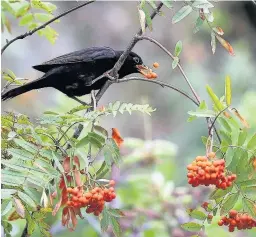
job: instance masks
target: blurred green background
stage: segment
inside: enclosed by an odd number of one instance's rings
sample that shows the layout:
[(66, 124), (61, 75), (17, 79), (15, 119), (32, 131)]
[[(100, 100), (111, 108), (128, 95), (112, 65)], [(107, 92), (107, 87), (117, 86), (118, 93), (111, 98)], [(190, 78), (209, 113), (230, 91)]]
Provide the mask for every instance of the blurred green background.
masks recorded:
[[(151, 118), (140, 113), (106, 118), (102, 122), (102, 126), (109, 129), (116, 126), (126, 141), (121, 150), (124, 161), (120, 169), (114, 168), (111, 177), (117, 181), (117, 198), (110, 206), (125, 209), (126, 216), (121, 221), (123, 236), (144, 237), (164, 236), (178, 237), (193, 235), (178, 228), (180, 224), (190, 220), (186, 212), (186, 208), (196, 207), (207, 200), (208, 188), (198, 188), (191, 190), (186, 181), (186, 166), (198, 155), (204, 155), (205, 149), (201, 142), (201, 136), (207, 136), (207, 127), (204, 119), (187, 123), (187, 111), (196, 109), (194, 105), (188, 100), (175, 92), (153, 84), (133, 81), (126, 84), (114, 84), (104, 95), (99, 105), (103, 105), (117, 100), (134, 103), (148, 103), (156, 109)], [(197, 34), (193, 34), (193, 26), (198, 14), (193, 13), (178, 24), (172, 25), (171, 20), (173, 13), (179, 8), (181, 3), (176, 3), (173, 11), (163, 7), (164, 17), (157, 16), (153, 23), (154, 31), (146, 33), (155, 38), (172, 52), (178, 39), (183, 42), (183, 50), (180, 57), (185, 71), (200, 97), (209, 102), (204, 85), (209, 84), (220, 97), (224, 94), (224, 82), (226, 74), (231, 76), (233, 91), (233, 104), (246, 119), (255, 131), (256, 125), (256, 66), (256, 46), (255, 42), (256, 34), (256, 29), (249, 20), (243, 2), (221, 2), (215, 3), (214, 14), (216, 26), (221, 26), (225, 33), (224, 38), (230, 42), (234, 49), (236, 56), (232, 57), (218, 44), (216, 54), (212, 55), (210, 43), (210, 29), (205, 25)], [(109, 46), (120, 51), (125, 48), (138, 28), (139, 24), (136, 2), (112, 1), (114, 2), (97, 2), (68, 15), (61, 19), (61, 23), (53, 24), (59, 35), (55, 45), (51, 45), (47, 40), (36, 35), (18, 41), (8, 48), (2, 57), (2, 69), (9, 68), (19, 77), (28, 78), (32, 80), (38, 78), (41, 74), (30, 67), (60, 55), (91, 46)], [(25, 94), (7, 102), (2, 103), (2, 111), (11, 110), (27, 114), (35, 121), (46, 110), (66, 111), (78, 104), (54, 89), (49, 88)], [(189, 92), (188, 88), (183, 78), (177, 69), (172, 70), (170, 59), (154, 45), (148, 42), (139, 42), (133, 50), (142, 57), (146, 65), (152, 65), (156, 60), (161, 66), (157, 69), (158, 79), (169, 83)], [(101, 234), (98, 220), (90, 215), (86, 215), (85, 220), (80, 220), (76, 232), (70, 232), (62, 227), (59, 219), (49, 217), (49, 222), (52, 226), (52, 234), (57, 237), (74, 236), (111, 236), (111, 233)], [(229, 234), (225, 228), (216, 226), (217, 217), (211, 225), (206, 225), (206, 232), (201, 236), (255, 236), (256, 232), (240, 232)], [(19, 27), (13, 19), (12, 36), (5, 32), (1, 37), (3, 46), (5, 40), (25, 32), (25, 28)], [(57, 11), (61, 12), (76, 5), (76, 2), (62, 2), (56, 1)], [(21, 220), (13, 223), (13, 236), (20, 236), (24, 224)], [(90, 100), (85, 95), (84, 100)], [(38, 232), (33, 236), (39, 236)]]

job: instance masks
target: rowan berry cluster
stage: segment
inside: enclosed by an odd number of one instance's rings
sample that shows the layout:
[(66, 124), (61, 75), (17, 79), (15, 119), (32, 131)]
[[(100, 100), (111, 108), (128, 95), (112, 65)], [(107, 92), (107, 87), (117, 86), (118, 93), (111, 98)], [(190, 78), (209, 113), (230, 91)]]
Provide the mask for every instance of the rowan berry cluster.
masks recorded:
[[(236, 175), (232, 174), (227, 176), (225, 174), (225, 161), (224, 159), (214, 160), (215, 161), (210, 160), (205, 156), (197, 156), (195, 160), (190, 164), (187, 166), (188, 172), (187, 177), (188, 179), (188, 183), (192, 185), (194, 187), (201, 185), (209, 186), (210, 185), (215, 185), (216, 187), (224, 190), (228, 187), (232, 186), (232, 182), (236, 179)], [(211, 159), (213, 156), (213, 154), (211, 154)]]
[(256, 227), (256, 220), (251, 217), (250, 215), (242, 213), (239, 213), (235, 210), (230, 210), (229, 215), (223, 217), (219, 220), (218, 225), (220, 226), (224, 226), (222, 225), (228, 226), (229, 230), (229, 232), (233, 232), (235, 230), (236, 226), (238, 230), (247, 229), (251, 229), (254, 227)]
[(86, 207), (86, 212), (88, 213), (92, 213), (96, 216), (100, 216), (98, 215), (103, 211), (105, 202), (111, 202), (114, 198), (115, 200), (116, 196), (114, 188), (115, 182), (114, 180), (110, 180), (109, 184), (110, 188), (104, 187), (95, 187), (89, 191), (85, 192), (82, 188), (83, 187), (77, 187), (73, 188), (69, 187), (67, 189), (68, 196), (68, 200), (65, 204), (69, 207), (75, 207), (79, 208)]

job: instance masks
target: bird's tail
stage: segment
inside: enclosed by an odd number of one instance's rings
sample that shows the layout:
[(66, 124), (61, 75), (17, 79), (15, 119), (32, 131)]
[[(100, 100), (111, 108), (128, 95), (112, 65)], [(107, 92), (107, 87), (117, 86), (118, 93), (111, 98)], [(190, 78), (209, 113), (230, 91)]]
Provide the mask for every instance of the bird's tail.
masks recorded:
[(28, 83), (24, 85), (10, 90), (6, 92), (1, 95), (1, 98), (3, 101), (9, 99), (13, 98), (17, 96), (25, 93), (32, 90), (37, 89), (44, 87), (43, 84), (44, 84), (44, 80), (40, 80), (43, 78), (41, 78), (34, 81)]

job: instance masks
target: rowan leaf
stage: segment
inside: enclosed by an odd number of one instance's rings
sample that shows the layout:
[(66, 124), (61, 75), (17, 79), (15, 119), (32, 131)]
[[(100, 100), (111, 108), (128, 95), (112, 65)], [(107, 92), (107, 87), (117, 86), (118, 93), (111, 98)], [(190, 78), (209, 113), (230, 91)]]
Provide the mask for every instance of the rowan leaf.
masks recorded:
[(194, 232), (200, 231), (202, 227), (202, 225), (197, 223), (192, 222), (188, 222), (188, 223), (183, 224), (182, 223), (181, 228), (187, 231)]
[(231, 90), (231, 80), (229, 76), (226, 76), (225, 83), (225, 93), (226, 103), (229, 107), (231, 104), (232, 97)]
[(233, 193), (227, 196), (224, 201), (220, 210), (220, 215), (224, 215), (230, 211), (228, 210), (231, 210), (233, 208), (237, 201), (239, 196), (239, 195), (238, 191), (237, 193)]
[(184, 6), (177, 12), (175, 14), (172, 19), (172, 23), (174, 24), (180, 21), (187, 16), (193, 11), (193, 8), (191, 6), (187, 5), (185, 6)]

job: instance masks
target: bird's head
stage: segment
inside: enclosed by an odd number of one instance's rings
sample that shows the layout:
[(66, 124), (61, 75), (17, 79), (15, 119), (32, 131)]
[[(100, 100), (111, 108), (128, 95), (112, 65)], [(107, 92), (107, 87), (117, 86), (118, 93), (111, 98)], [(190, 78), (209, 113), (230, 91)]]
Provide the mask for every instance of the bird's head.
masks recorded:
[(148, 67), (144, 65), (142, 60), (140, 56), (133, 52), (130, 52), (124, 64), (120, 70), (119, 73), (120, 78), (121, 78), (127, 75), (134, 73), (140, 73), (143, 75), (145, 75), (145, 71), (149, 70), (149, 67)]

